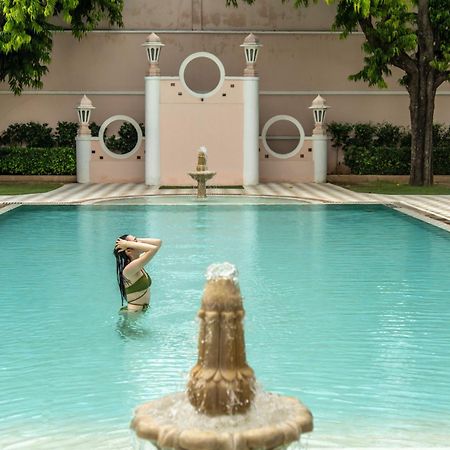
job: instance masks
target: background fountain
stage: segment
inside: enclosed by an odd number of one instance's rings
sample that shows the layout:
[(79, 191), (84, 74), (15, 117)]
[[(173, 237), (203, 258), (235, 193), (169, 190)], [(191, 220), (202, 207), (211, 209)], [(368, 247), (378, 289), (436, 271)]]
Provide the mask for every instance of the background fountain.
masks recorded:
[(206, 198), (206, 182), (210, 179), (215, 176), (216, 172), (209, 171), (207, 168), (207, 149), (204, 147), (200, 147), (198, 154), (197, 164), (195, 172), (190, 172), (188, 173), (193, 179), (197, 181), (197, 198)]
[(173, 394), (144, 404), (137, 408), (131, 426), (144, 449), (145, 441), (151, 442), (157, 449), (170, 450), (267, 450), (283, 449), (300, 438), (301, 433), (313, 431), (312, 416), (308, 409), (295, 398), (264, 392), (255, 388), (254, 371), (247, 365), (242, 320), (244, 316), (241, 293), (237, 281), (237, 272), (233, 264), (211, 264), (206, 273), (207, 282), (203, 294), (201, 308), (198, 314), (200, 321), (197, 364), (191, 370), (186, 392)]

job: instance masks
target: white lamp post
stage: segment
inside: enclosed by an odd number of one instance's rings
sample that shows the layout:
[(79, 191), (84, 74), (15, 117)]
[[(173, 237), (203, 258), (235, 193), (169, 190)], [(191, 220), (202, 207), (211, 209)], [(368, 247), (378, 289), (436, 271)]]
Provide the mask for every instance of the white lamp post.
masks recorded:
[(309, 108), (313, 111), (315, 126), (312, 137), (313, 143), (314, 180), (317, 183), (325, 183), (327, 178), (328, 140), (324, 126), (326, 112), (329, 107), (321, 96), (317, 95)]
[(90, 170), (91, 148), (91, 130), (89, 129), (89, 125), (91, 113), (95, 108), (89, 98), (84, 94), (79, 104), (76, 108), (80, 124), (77, 137), (76, 138), (76, 167), (77, 183), (90, 183)]
[(260, 47), (262, 47), (257, 38), (251, 32), (245, 39), (241, 47), (243, 47), (247, 66), (244, 71), (244, 76), (256, 76), (256, 71), (255, 66)]
[(148, 75), (153, 76), (159, 76), (160, 72), (159, 65), (159, 60), (161, 49), (165, 45), (161, 43), (159, 36), (154, 33), (152, 33), (147, 37), (146, 42), (141, 45), (145, 47), (149, 64)]
[(330, 107), (326, 105), (325, 99), (318, 95), (313, 101), (310, 107), (309, 107), (313, 112), (315, 127), (312, 134), (317, 134), (324, 135), (325, 131), (323, 126), (325, 121), (326, 111)]
[(246, 66), (244, 70), (243, 89), (244, 99), (244, 119), (243, 142), (243, 184), (248, 186), (259, 184), (259, 86), (259, 80), (255, 66), (260, 46), (258, 39), (253, 34), (249, 34), (241, 45), (244, 51), (246, 62)]
[(151, 33), (147, 38), (145, 43), (141, 45), (145, 47), (149, 65), (145, 82), (145, 128), (146, 132), (145, 145), (145, 184), (155, 186), (160, 185), (160, 74), (159, 61), (161, 50), (164, 45), (155, 33)]

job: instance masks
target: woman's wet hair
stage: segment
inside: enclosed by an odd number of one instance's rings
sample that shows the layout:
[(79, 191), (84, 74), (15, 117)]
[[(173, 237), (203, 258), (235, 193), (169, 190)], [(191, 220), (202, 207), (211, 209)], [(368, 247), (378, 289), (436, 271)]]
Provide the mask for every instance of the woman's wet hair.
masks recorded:
[[(115, 247), (113, 253), (116, 259), (116, 271), (117, 279), (121, 296), (122, 306), (127, 299), (126, 294), (124, 280), (123, 271), (125, 267), (130, 261), (125, 251), (120, 251)], [(119, 237), (119, 239), (125, 240), (130, 235), (126, 234)]]

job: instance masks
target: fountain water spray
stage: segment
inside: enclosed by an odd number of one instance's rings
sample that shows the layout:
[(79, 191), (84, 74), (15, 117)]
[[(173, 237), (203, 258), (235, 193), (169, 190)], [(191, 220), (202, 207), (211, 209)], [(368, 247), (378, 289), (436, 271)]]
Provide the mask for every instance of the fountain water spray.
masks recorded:
[(269, 450), (284, 449), (291, 443), (299, 440), (301, 433), (312, 431), (312, 414), (296, 398), (261, 392), (255, 388), (255, 375), (246, 361), (243, 325), (244, 310), (235, 267), (228, 263), (210, 265), (206, 274), (207, 279), (199, 312), (200, 326), (197, 363), (191, 370), (186, 392), (173, 394), (137, 407), (131, 426), (139, 440), (151, 442), (157, 449), (172, 450)]
[(209, 171), (207, 168), (207, 148), (203, 146), (198, 150), (196, 171), (188, 173), (193, 179), (197, 181), (197, 198), (206, 198), (206, 182), (210, 179), (215, 176), (216, 172)]

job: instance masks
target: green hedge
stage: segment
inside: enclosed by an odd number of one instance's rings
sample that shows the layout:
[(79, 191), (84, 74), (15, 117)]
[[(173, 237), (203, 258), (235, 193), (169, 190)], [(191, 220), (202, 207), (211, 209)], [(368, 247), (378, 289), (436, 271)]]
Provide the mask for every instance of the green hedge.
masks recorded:
[(433, 171), (435, 175), (450, 175), (450, 143), (449, 145), (436, 147), (433, 148)]
[[(370, 123), (356, 123), (356, 124), (333, 122), (327, 126), (334, 147), (344, 150), (344, 161), (353, 174), (370, 175), (408, 175), (410, 171), (410, 156), (411, 134), (409, 129), (387, 123), (374, 124)], [(433, 171), (435, 175), (450, 175), (450, 127), (440, 124), (433, 124)]]
[[(75, 148), (78, 129), (78, 123), (59, 121), (55, 130), (54, 130), (45, 123), (30, 122), (24, 123), (16, 123), (9, 125), (7, 129), (0, 133), (0, 147), (29, 147), (40, 148), (63, 147), (71, 147)], [(107, 129), (105, 131), (105, 142), (108, 148), (113, 152), (121, 154), (130, 151), (135, 145), (137, 141), (137, 134), (135, 128), (131, 123), (125, 121), (118, 131), (118, 136), (108, 136)], [(95, 122), (91, 122), (89, 126), (93, 137), (98, 136), (100, 127)], [(145, 128), (143, 124), (139, 124), (143, 134), (145, 136)]]
[[(410, 147), (402, 147), (398, 148), (392, 147), (366, 147), (350, 146), (345, 149), (344, 158), (344, 162), (351, 170), (352, 174), (365, 175), (408, 175), (410, 172), (410, 167), (411, 151)], [(436, 175), (450, 175), (450, 145), (445, 146), (433, 147), (433, 173)]]
[(384, 147), (368, 147), (350, 146), (346, 148), (344, 155), (344, 162), (351, 170), (353, 174), (364, 175), (368, 174), (375, 175), (401, 175), (408, 174), (410, 170), (410, 149), (404, 147), (400, 148)]
[(54, 130), (45, 123), (30, 122), (24, 123), (16, 123), (9, 125), (7, 129), (0, 134), (0, 146), (9, 147), (30, 147), (39, 148), (62, 147), (71, 147), (75, 148), (75, 139), (78, 129), (78, 124), (74, 122), (63, 122), (59, 121), (55, 130)]
[(76, 175), (76, 152), (74, 148), (66, 147), (40, 148), (12, 147), (4, 147), (0, 149), (0, 175)]

